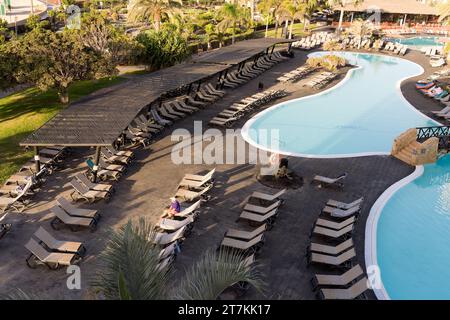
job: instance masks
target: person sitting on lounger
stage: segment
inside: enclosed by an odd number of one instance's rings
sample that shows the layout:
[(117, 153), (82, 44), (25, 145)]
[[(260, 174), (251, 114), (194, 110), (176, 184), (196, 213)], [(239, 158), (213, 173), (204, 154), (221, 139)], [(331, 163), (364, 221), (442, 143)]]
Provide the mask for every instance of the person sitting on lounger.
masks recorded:
[(168, 210), (167, 209), (167, 214), (169, 218), (171, 218), (175, 216), (175, 215), (181, 211), (181, 206), (179, 202), (176, 198), (177, 197), (171, 197), (170, 200), (171, 200), (171, 204)]

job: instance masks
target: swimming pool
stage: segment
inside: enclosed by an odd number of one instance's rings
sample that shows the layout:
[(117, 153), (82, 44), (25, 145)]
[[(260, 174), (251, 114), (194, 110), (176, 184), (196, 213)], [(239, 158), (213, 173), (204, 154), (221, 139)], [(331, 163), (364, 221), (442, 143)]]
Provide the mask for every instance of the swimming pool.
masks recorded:
[(379, 266), (383, 286), (375, 291), (378, 298), (405, 299), (450, 299), (450, 252), (449, 248), (450, 240), (450, 155), (446, 155), (435, 164), (425, 165), (423, 169), (419, 166), (415, 179), (411, 182), (407, 183), (412, 177), (398, 183), (386, 191), (375, 204), (370, 214), (366, 228), (366, 264)]
[[(323, 158), (338, 157), (348, 157), (381, 154), (389, 154), (394, 138), (411, 127), (430, 126), (439, 124), (418, 111), (406, 101), (399, 88), (401, 80), (423, 73), (422, 67), (405, 59), (380, 55), (346, 52), (338, 52), (334, 54), (345, 57), (351, 64), (359, 66), (347, 74), (347, 78), (335, 87), (318, 94), (282, 103), (267, 109), (249, 120), (242, 129), (242, 134), (245, 140), (259, 148), (288, 155)], [(319, 56), (329, 52), (315, 52), (309, 56)], [(267, 136), (259, 134), (266, 131)], [(274, 140), (277, 145), (273, 145)]]
[(419, 49), (423, 47), (434, 47), (443, 46), (443, 42), (439, 41), (440, 37), (426, 37), (416, 36), (418, 37), (402, 38), (393, 38), (389, 40), (392, 41), (402, 44), (407, 45), (411, 48)]

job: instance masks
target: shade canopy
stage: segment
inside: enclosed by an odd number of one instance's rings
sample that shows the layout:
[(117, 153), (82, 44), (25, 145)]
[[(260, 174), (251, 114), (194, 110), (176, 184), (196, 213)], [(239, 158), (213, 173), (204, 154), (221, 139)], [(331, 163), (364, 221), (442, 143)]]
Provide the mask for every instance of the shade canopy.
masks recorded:
[(253, 56), (258, 55), (277, 43), (287, 42), (291, 40), (277, 39), (257, 39), (255, 40), (243, 41), (230, 46), (215, 50), (209, 53), (197, 56), (188, 63), (183, 63), (148, 74), (139, 76), (120, 84), (101, 90), (72, 104), (60, 112), (20, 143), (21, 146), (32, 146), (36, 147), (53, 146), (111, 146), (135, 118), (145, 108), (165, 95), (177, 93), (178, 90), (185, 88), (191, 84), (213, 77), (235, 64), (246, 61)]

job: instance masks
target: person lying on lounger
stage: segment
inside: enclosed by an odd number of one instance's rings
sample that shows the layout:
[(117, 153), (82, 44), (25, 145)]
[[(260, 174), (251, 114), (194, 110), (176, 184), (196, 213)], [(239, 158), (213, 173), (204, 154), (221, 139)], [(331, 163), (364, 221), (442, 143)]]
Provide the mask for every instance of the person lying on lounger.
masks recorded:
[(171, 200), (171, 204), (168, 210), (167, 209), (167, 214), (169, 218), (173, 218), (178, 213), (181, 211), (181, 206), (179, 202), (176, 198), (177, 197), (171, 197), (170, 200)]

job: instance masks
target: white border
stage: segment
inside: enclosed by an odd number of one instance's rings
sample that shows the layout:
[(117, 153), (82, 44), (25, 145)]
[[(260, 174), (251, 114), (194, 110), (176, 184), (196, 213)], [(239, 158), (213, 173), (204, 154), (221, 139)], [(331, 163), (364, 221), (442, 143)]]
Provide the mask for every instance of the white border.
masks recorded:
[[(379, 218), (385, 206), (395, 193), (424, 174), (424, 165), (416, 166), (415, 172), (397, 182), (384, 191), (382, 195), (378, 198), (372, 207), (366, 222), (365, 235), (365, 256), (366, 268), (369, 266), (378, 266), (377, 257), (377, 227)], [(372, 288), (378, 300), (391, 300), (382, 282), (381, 282), (380, 288)]]
[[(318, 93), (282, 102), (266, 109), (254, 116), (245, 123), (241, 130), (241, 134), (244, 140), (248, 142), (251, 145), (259, 149), (270, 152), (274, 152), (289, 156), (292, 156), (308, 158), (323, 158), (327, 159), (332, 158), (344, 158), (368, 156), (381, 155), (389, 155), (391, 152), (367, 152), (344, 154), (327, 154), (323, 155), (298, 153), (279, 150), (274, 150), (260, 145), (253, 140), (248, 133), (252, 124), (259, 118), (265, 114), (275, 109), (283, 106), (287, 103), (308, 99), (322, 95), (331, 91), (345, 84), (349, 80), (352, 73), (357, 70), (363, 68), (361, 65), (356, 68), (349, 70), (344, 79), (334, 86)], [(356, 58), (360, 55), (374, 55), (404, 60), (417, 65), (421, 69), (420, 73), (400, 79), (396, 84), (396, 90), (399, 95), (404, 101), (406, 105), (426, 119), (430, 120), (440, 126), (444, 125), (429, 117), (421, 112), (411, 104), (409, 102), (403, 95), (401, 91), (401, 83), (407, 79), (418, 76), (424, 73), (424, 70), (422, 66), (410, 60), (398, 57), (394, 57), (382, 54), (364, 53), (348, 51), (339, 51), (345, 53), (356, 54)], [(325, 54), (334, 52), (328, 51), (319, 51)], [(308, 57), (317, 53), (315, 52), (308, 55)]]

